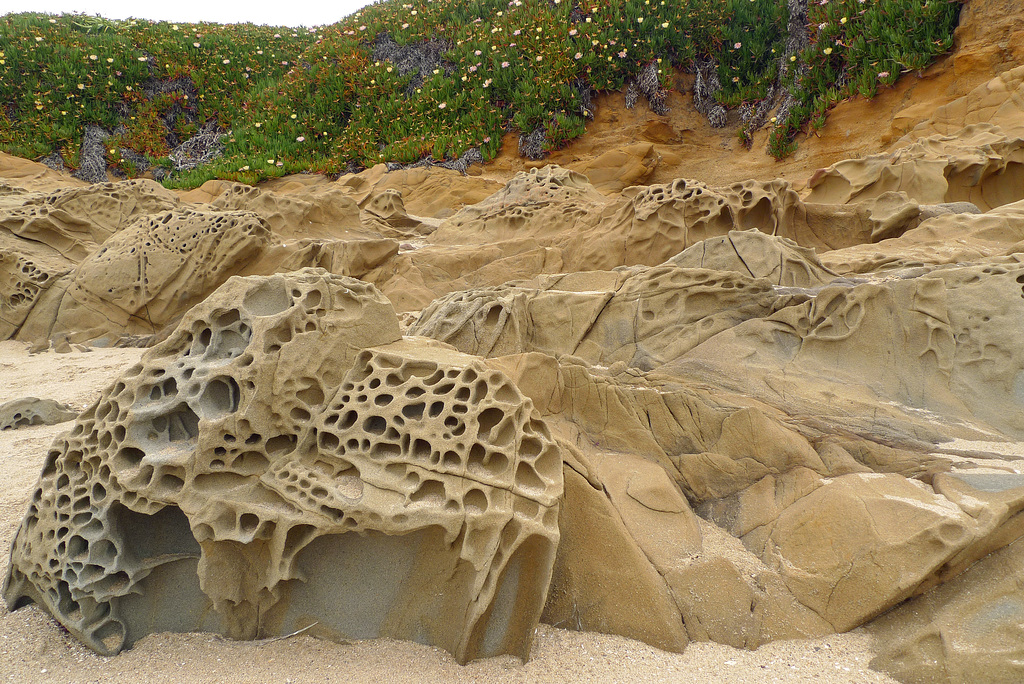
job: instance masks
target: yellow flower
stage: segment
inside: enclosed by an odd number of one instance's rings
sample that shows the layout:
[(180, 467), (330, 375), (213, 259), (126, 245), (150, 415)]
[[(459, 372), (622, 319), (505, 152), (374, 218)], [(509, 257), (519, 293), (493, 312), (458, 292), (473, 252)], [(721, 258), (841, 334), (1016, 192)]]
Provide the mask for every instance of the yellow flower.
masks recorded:
[(825, 55), (830, 55), (833, 51), (834, 50), (830, 47), (828, 47), (824, 49), (823, 52)]

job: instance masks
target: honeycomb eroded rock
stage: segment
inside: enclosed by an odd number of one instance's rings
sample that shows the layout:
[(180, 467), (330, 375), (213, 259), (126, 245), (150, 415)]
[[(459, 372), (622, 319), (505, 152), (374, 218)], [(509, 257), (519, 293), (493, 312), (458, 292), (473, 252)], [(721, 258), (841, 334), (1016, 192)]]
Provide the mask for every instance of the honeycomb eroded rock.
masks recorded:
[(205, 630), (247, 640), (302, 630), (327, 638), (354, 639), (387, 636), (443, 647), (461, 661), (507, 653), (525, 658), (544, 603), (558, 539), (558, 503), (562, 490), (561, 452), (531, 404), (507, 377), (476, 359), (429, 340), (401, 339), (395, 310), (372, 286), (316, 268), (282, 276), (233, 278), (185, 316), (177, 329), (103, 394), (51, 448), (32, 503), (15, 540), (4, 596), (12, 610), (28, 602), (39, 603), (79, 638), (99, 653), (114, 654), (150, 632)]

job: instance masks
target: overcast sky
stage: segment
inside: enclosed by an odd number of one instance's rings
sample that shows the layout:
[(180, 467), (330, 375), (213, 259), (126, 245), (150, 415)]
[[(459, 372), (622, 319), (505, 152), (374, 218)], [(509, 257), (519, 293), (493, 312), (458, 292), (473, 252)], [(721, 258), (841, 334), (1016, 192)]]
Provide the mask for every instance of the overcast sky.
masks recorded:
[(3, 0), (0, 4), (0, 13), (39, 12), (52, 14), (69, 13), (81, 13), (115, 19), (124, 19), (130, 17), (168, 21), (234, 23), (250, 22), (260, 24), (288, 26), (310, 26), (334, 23), (371, 2), (367, 0), (279, 0), (275, 2), (263, 2), (259, 0), (172, 0), (168, 3), (142, 0)]

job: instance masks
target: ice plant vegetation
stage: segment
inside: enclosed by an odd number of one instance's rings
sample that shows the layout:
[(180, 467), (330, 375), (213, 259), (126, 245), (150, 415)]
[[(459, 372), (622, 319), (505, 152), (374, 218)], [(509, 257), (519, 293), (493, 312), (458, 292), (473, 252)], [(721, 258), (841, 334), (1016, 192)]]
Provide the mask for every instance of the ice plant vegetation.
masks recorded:
[(742, 134), (749, 137), (752, 112), (763, 112), (760, 126), (775, 114), (767, 151), (779, 158), (794, 150), (798, 134), (823, 126), (829, 109), (846, 97), (872, 97), (907, 71), (921, 69), (951, 47), (960, 5), (956, 0), (833, 0), (808, 2), (805, 16), (791, 17), (788, 0), (384, 0), (329, 26), (297, 30), (241, 24), (225, 25), (106, 20), (82, 15), (13, 14), (0, 17), (0, 149), (31, 159), (57, 152), (74, 167), (86, 125), (96, 125), (111, 133), (108, 161), (133, 176), (133, 158), (170, 168), (169, 152), (198, 132), (220, 133), (224, 155), (195, 168), (175, 171), (165, 182), (190, 187), (215, 177), (252, 182), (302, 170), (336, 173), (385, 161), (409, 163), (429, 157), (436, 161), (455, 159), (476, 148), (485, 160), (496, 155), (506, 132), (521, 135), (520, 149), (537, 156), (585, 133), (593, 92), (623, 91), (647, 95), (653, 110), (661, 107), (677, 71), (702, 73), (714, 105), (741, 112)]

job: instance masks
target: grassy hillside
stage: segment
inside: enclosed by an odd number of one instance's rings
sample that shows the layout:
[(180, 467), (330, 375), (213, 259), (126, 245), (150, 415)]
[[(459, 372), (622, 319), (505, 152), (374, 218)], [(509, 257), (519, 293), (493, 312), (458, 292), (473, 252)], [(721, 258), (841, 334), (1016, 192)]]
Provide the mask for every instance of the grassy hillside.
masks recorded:
[[(727, 110), (739, 110), (741, 140), (763, 125), (773, 126), (768, 152), (780, 158), (793, 151), (797, 132), (823, 125), (829, 109), (844, 97), (870, 97), (908, 70), (920, 69), (951, 46), (960, 6), (958, 0), (767, 0), (387, 0), (329, 26), (300, 30), (249, 25), (175, 24), (137, 20), (113, 21), (79, 15), (6, 14), (0, 26), (0, 149), (20, 156), (38, 159), (57, 150), (71, 167), (77, 167), (85, 125), (96, 125), (115, 135), (103, 141), (105, 162), (131, 176), (150, 163), (174, 170), (167, 183), (192, 187), (214, 176), (251, 182), (301, 170), (334, 173), (383, 161), (409, 163), (428, 157), (436, 161), (494, 157), (504, 132), (520, 132), (520, 153), (535, 158), (584, 133), (593, 91), (624, 90), (627, 100), (644, 100), (653, 111), (662, 111), (671, 68), (696, 72), (695, 105), (713, 124), (724, 125)], [(223, 156), (191, 169), (184, 149), (167, 158), (177, 145), (204, 130), (207, 147), (223, 146)]]

